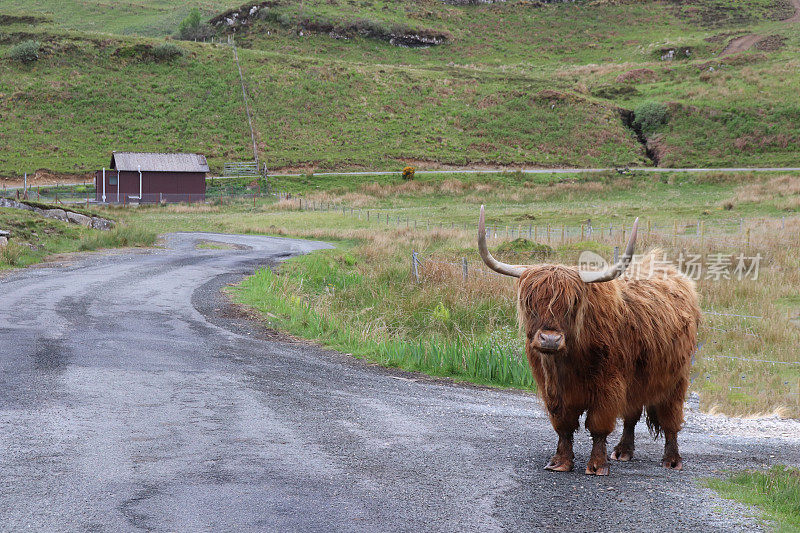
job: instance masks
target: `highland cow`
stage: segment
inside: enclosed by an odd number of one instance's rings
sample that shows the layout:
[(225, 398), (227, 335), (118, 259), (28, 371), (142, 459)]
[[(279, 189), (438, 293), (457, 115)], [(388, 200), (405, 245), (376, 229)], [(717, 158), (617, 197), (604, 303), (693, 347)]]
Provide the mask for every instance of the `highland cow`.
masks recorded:
[(486, 246), (484, 209), (481, 205), (478, 234), (479, 252), (486, 265), (496, 272), (518, 278), (516, 285), (519, 324), (526, 337), (525, 347), (526, 355), (558, 439), (557, 451), (545, 468), (554, 471), (570, 471), (574, 468), (573, 435), (579, 426), (579, 417), (586, 411), (586, 426), (593, 440), (593, 448), (585, 470), (586, 474), (609, 475), (606, 441), (620, 416), (624, 422), (622, 437), (610, 459), (629, 462), (634, 452), (634, 429), (644, 409), (648, 427), (655, 438), (663, 431), (665, 444), (662, 466), (680, 471), (683, 461), (678, 451), (677, 436), (683, 422), (683, 404), (689, 381), (689, 371), (700, 319), (698, 296), (693, 282), (670, 265), (655, 262), (656, 254), (652, 252), (640, 262), (638, 275), (621, 278), (632, 259), (637, 234), (638, 218), (634, 224), (626, 250), (618, 262), (602, 271), (583, 271), (562, 265), (548, 264), (521, 266), (505, 264), (492, 257)]

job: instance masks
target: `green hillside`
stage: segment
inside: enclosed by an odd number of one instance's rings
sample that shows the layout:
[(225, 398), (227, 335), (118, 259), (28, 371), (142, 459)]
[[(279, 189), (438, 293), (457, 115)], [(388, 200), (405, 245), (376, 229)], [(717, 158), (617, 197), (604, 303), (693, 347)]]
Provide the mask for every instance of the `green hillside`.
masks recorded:
[[(800, 145), (800, 107), (793, 88), (800, 85), (800, 23), (785, 20), (795, 12), (791, 2), (756, 0), (585, 2), (545, 4), (523, 0), (460, 7), (441, 2), (324, 0), (262, 2), (219, 16), (240, 3), (220, 1), (60, 2), (40, 0), (0, 1), (0, 177), (44, 167), (60, 173), (83, 173), (105, 164), (109, 150), (188, 150), (206, 152), (214, 169), (229, 160), (252, 158), (237, 71), (230, 48), (214, 44), (179, 42), (184, 57), (162, 62), (151, 53), (195, 4), (216, 25), (216, 40), (235, 32), (252, 107), (260, 156), (271, 168), (330, 169), (397, 169), (407, 162), (425, 165), (619, 166), (645, 164), (664, 166), (797, 165)], [(25, 65), (7, 57), (12, 47), (30, 38), (42, 42), (40, 60)], [(736, 54), (719, 56), (733, 38), (757, 33), (756, 47)], [(422, 48), (391, 45), (414, 37), (443, 43)]]
[(8, 14), (20, 16), (41, 16), (53, 21), (59, 28), (75, 30), (128, 35), (163, 36), (171, 34), (183, 18), (195, 7), (210, 17), (216, 12), (240, 5), (241, 2), (227, 0), (208, 0), (184, 2), (173, 0), (140, 0), (132, 1), (86, 0), (0, 0), (0, 14)]

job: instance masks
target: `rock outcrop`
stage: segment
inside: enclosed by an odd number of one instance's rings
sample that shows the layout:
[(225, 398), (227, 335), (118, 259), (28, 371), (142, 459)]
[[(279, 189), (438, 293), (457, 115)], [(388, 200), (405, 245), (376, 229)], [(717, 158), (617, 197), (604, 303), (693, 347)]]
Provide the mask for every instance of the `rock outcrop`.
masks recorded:
[(92, 217), (88, 216), (78, 213), (70, 212), (66, 213), (67, 218), (70, 223), (77, 224), (86, 227), (92, 227)]
[(44, 217), (58, 220), (69, 223), (106, 231), (112, 229), (115, 223), (112, 221), (101, 217), (93, 216), (92, 217), (79, 213), (59, 208), (45, 209), (16, 200), (0, 197), (0, 207), (3, 207), (34, 212)]
[(106, 231), (111, 230), (114, 224), (112, 221), (99, 217), (92, 217), (91, 222), (91, 227), (95, 229), (100, 230)]
[(47, 210), (43, 210), (43, 216), (48, 217), (46, 218), (51, 218), (65, 222), (69, 222), (66, 211), (62, 209), (51, 209)]
[(395, 46), (414, 48), (422, 48), (439, 45), (451, 40), (452, 36), (446, 31), (427, 28), (417, 29), (404, 24), (360, 18), (331, 18), (321, 14), (293, 15), (280, 10), (281, 5), (277, 2), (263, 1), (256, 3), (249, 3), (227, 11), (211, 19), (208, 23), (213, 27), (227, 31), (242, 31), (258, 20), (266, 21), (297, 30), (301, 36), (306, 32), (326, 34), (335, 39), (347, 39), (358, 36), (381, 40)]

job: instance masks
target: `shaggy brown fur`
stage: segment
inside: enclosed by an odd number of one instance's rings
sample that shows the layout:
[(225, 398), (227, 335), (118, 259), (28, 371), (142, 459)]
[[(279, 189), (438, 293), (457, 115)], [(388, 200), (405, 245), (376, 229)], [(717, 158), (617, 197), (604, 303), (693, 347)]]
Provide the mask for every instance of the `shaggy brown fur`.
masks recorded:
[[(694, 283), (672, 267), (653, 263), (658, 252), (653, 252), (628, 271), (634, 275), (600, 283), (584, 283), (575, 269), (559, 265), (540, 265), (527, 268), (517, 282), (519, 323), (527, 338), (526, 354), (559, 440), (557, 451), (547, 468), (563, 472), (573, 468), (572, 440), (581, 414), (587, 412), (586, 426), (595, 442), (585, 473), (603, 475), (608, 473), (606, 438), (613, 430), (618, 416), (624, 419), (624, 434), (611, 459), (630, 460), (634, 451), (633, 430), (645, 407), (649, 425), (655, 437), (663, 430), (666, 442), (662, 466), (679, 469), (683, 466), (675, 438), (683, 422), (683, 403), (689, 380), (689, 368), (701, 315)], [(543, 348), (541, 339), (556, 338), (563, 334), (563, 342), (557, 350)]]

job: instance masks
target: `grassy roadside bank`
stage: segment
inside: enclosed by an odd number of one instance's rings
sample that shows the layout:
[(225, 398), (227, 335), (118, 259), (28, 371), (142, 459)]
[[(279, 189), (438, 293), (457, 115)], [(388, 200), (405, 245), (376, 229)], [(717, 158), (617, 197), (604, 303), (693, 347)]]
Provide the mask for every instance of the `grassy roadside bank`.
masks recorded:
[(11, 239), (7, 245), (0, 247), (0, 271), (4, 270), (32, 265), (46, 260), (48, 256), (55, 254), (132, 246), (150, 246), (154, 244), (157, 236), (156, 232), (146, 228), (128, 225), (118, 225), (110, 231), (101, 231), (42, 217), (26, 211), (4, 208), (0, 208), (0, 229), (11, 231)]
[(752, 471), (731, 474), (725, 479), (708, 479), (705, 484), (719, 493), (725, 498), (733, 500), (756, 507), (761, 510), (765, 519), (774, 521), (778, 532), (795, 532), (800, 531), (800, 470), (778, 465), (764, 472)]
[[(450, 331), (453, 327), (449, 309), (441, 302), (434, 304), (432, 299), (412, 304), (415, 310), (409, 314), (403, 310), (390, 317), (386, 305), (401, 304), (389, 285), (373, 286), (359, 273), (338, 271), (335, 263), (356, 261), (348, 251), (336, 250), (321, 252), (289, 261), (278, 273), (265, 269), (248, 278), (233, 291), (235, 300), (261, 312), (273, 326), (304, 338), (313, 339), (329, 347), (390, 367), (394, 367), (481, 384), (509, 387), (529, 388), (533, 386), (531, 373), (521, 354), (521, 344), (509, 338), (496, 335), (469, 336)], [(333, 296), (344, 291), (349, 296), (337, 298)], [(380, 319), (362, 320), (365, 315)], [(353, 306), (341, 305), (348, 300)]]

